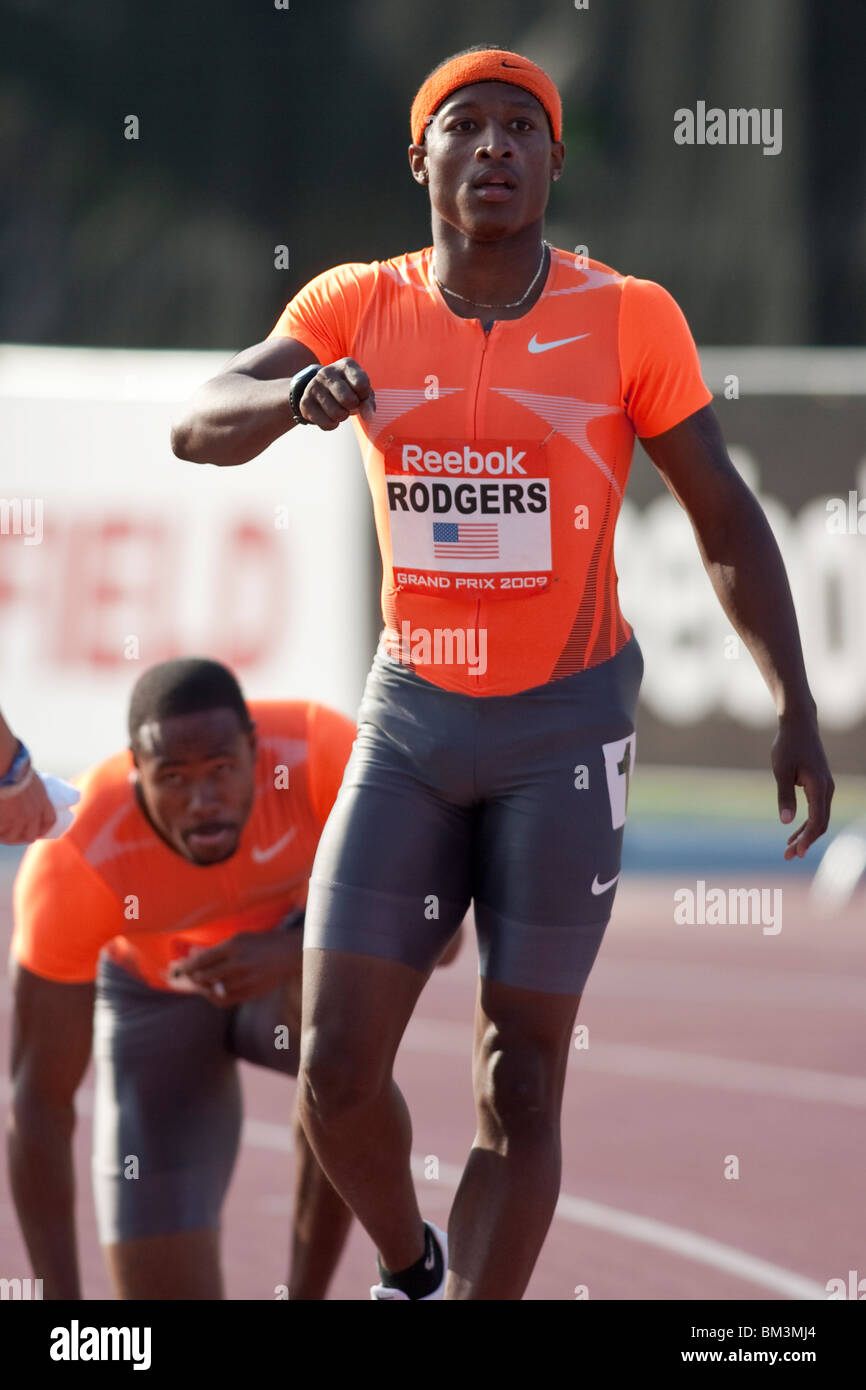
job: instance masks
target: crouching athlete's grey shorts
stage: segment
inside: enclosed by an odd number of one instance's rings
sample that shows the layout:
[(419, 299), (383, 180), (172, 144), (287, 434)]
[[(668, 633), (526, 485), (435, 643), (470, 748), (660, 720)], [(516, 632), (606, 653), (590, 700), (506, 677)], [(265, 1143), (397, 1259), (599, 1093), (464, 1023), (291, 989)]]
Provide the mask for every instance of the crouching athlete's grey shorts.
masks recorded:
[(508, 985), (555, 993), (580, 994), (591, 969), (610, 915), (620, 868), (628, 784), (635, 753), (634, 719), (644, 660), (633, 635), (617, 655), (590, 669), (514, 695), (474, 697), (441, 690), (379, 649), (367, 680), (358, 718), (358, 733), (340, 791), (318, 846), (307, 905), (304, 947), (332, 949), (392, 959), (428, 973), (473, 901), (482, 976)]
[(104, 955), (97, 976), (94, 1016), (95, 1096), (92, 1175), (99, 1238), (102, 1245), (143, 1237), (219, 1227), (221, 1210), (238, 1152), (243, 1108), (237, 1062), (239, 1058), (291, 1075), (297, 1074), (298, 1038), (289, 1034), (289, 1048), (278, 1047), (275, 1028), (285, 1021), (284, 990), (229, 1008), (218, 1008), (200, 995), (155, 989)]

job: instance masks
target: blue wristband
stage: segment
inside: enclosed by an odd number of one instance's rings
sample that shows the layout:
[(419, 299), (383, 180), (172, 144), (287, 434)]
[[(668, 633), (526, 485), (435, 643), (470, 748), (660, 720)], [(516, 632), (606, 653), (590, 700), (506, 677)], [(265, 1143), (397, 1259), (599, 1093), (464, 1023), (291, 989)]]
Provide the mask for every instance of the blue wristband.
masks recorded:
[(30, 755), (28, 750), (21, 740), (18, 740), (18, 750), (7, 773), (0, 780), (0, 787), (12, 787), (22, 780), (30, 764)]

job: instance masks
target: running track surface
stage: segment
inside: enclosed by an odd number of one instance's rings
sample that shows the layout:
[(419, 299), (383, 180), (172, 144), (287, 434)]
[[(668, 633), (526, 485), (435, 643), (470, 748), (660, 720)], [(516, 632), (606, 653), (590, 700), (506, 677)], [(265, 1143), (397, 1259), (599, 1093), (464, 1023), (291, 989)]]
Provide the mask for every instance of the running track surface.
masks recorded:
[[(573, 1300), (580, 1285), (591, 1299), (724, 1300), (822, 1298), (828, 1279), (866, 1272), (861, 1158), (866, 1147), (866, 1071), (862, 1026), (866, 989), (863, 899), (829, 922), (812, 917), (804, 879), (784, 878), (784, 865), (778, 878), (739, 879), (735, 886), (782, 887), (782, 931), (765, 935), (760, 925), (674, 925), (673, 892), (689, 878), (627, 878), (617, 893), (614, 915), (577, 1019), (588, 1028), (588, 1048), (571, 1050), (563, 1120), (563, 1196), (526, 1296), (534, 1300)], [(469, 1054), (477, 961), (471, 924), (463, 950), (454, 965), (437, 971), (422, 997), (398, 1058), (397, 1075), (413, 1115), (417, 1185), (423, 1214), (444, 1227), (454, 1187), (474, 1133)], [(248, 1129), (223, 1217), (227, 1296), (232, 1299), (271, 1299), (286, 1277), (292, 1171), (289, 1117), (295, 1083), (243, 1065)], [(94, 1231), (89, 1178), (89, 1074), (79, 1101), (77, 1152), (79, 1236), (86, 1298), (111, 1297)], [(371, 1241), (356, 1224), (332, 1287), (331, 1298), (367, 1300), (375, 1272)], [(0, 1183), (0, 1277), (30, 1275), (11, 1202), (4, 1162)], [(0, 867), (0, 936), (9, 940), (9, 858)], [(8, 1102), (8, 985), (2, 991), (3, 1109)], [(427, 1156), (438, 1159), (438, 1181), (423, 1176)], [(739, 1161), (739, 1178), (725, 1178), (730, 1155)]]

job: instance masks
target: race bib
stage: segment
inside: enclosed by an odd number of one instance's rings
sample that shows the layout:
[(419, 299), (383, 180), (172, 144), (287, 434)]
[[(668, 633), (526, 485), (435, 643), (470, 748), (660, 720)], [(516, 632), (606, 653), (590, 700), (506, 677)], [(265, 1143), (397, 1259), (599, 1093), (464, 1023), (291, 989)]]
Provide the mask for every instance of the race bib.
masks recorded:
[(544, 444), (537, 441), (426, 439), (392, 438), (385, 450), (385, 478), (395, 586), (403, 590), (455, 597), (509, 597), (546, 592), (551, 582), (550, 478)]

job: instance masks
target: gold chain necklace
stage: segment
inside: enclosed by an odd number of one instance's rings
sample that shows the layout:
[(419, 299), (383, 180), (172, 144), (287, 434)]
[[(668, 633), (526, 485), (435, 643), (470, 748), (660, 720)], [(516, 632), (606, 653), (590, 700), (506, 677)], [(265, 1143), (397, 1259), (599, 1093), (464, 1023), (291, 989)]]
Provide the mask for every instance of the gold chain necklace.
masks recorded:
[(529, 296), (536, 284), (541, 274), (545, 258), (545, 251), (549, 244), (542, 239), (541, 257), (538, 268), (528, 288), (519, 300), (505, 304), (488, 304), (470, 299), (446, 287), (439, 278), (435, 266), (435, 260), (431, 256), (431, 266), (433, 277), (441, 290), (467, 303), (480, 307), (496, 309), (519, 307)]

